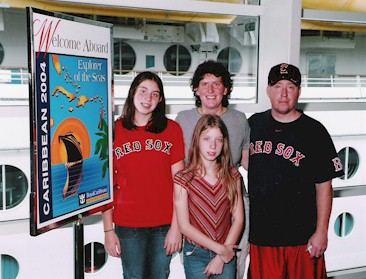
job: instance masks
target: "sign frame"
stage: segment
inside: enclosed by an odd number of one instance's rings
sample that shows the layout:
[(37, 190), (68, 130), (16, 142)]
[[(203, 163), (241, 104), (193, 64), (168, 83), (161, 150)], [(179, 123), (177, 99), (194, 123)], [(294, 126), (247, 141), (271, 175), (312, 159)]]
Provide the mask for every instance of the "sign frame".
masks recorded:
[(97, 212), (111, 205), (113, 201), (112, 149), (113, 115), (112, 111), (113, 85), (113, 28), (112, 24), (90, 20), (74, 16), (27, 7), (29, 79), (30, 148), (31, 167), (30, 220), (30, 235), (35, 236)]

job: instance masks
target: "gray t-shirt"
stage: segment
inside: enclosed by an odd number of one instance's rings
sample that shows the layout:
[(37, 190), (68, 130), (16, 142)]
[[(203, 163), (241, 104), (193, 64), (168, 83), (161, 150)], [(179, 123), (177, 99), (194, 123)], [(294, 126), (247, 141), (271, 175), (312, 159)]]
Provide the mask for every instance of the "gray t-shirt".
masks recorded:
[[(248, 122), (245, 114), (239, 111), (232, 109), (228, 108), (221, 118), (227, 127), (229, 135), (229, 142), (232, 158), (233, 166), (238, 167), (240, 166), (242, 154), (243, 150), (249, 150), (250, 134), (250, 130)], [(175, 120), (179, 123), (182, 128), (183, 132), (185, 148), (185, 161), (188, 162), (188, 154), (191, 141), (194, 129), (198, 121), (202, 115), (198, 112), (197, 107), (193, 109), (179, 112)]]

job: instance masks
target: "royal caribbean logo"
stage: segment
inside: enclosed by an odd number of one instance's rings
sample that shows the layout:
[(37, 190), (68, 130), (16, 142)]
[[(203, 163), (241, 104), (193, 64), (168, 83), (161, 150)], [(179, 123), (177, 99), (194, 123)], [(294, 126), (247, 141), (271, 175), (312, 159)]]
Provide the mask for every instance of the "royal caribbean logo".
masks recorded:
[(86, 193), (85, 192), (80, 194), (79, 195), (79, 206), (84, 205), (86, 202)]
[(107, 186), (104, 186), (99, 188), (88, 192), (84, 192), (79, 194), (79, 205), (91, 204), (104, 199), (108, 198), (108, 190)]

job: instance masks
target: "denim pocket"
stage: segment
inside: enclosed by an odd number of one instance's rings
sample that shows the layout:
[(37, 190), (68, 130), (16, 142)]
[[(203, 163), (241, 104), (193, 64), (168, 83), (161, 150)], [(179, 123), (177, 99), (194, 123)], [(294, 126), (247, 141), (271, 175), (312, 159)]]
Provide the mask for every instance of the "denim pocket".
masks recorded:
[(189, 242), (185, 241), (183, 250), (184, 256), (189, 256), (193, 255), (196, 250), (197, 246)]
[(170, 228), (170, 225), (164, 225), (160, 226), (152, 228), (149, 229), (152, 234), (155, 234), (161, 236), (166, 236)]
[(138, 233), (139, 233), (137, 228), (132, 228), (116, 226), (116, 232), (119, 238), (128, 239), (136, 239), (138, 237)]

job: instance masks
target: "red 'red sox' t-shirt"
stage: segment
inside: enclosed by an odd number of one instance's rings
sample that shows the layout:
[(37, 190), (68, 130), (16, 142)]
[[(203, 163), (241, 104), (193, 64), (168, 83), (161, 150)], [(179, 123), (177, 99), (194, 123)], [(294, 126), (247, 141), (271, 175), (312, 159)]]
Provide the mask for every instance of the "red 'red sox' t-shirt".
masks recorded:
[(184, 147), (182, 130), (179, 125), (174, 121), (169, 119), (167, 127), (162, 133), (152, 133), (145, 130), (145, 127), (139, 127), (135, 130), (127, 130), (122, 125), (122, 120), (118, 119), (115, 123), (115, 133), (113, 161), (114, 161), (114, 184), (118, 184), (115, 196), (113, 216), (113, 220), (115, 224), (120, 226), (141, 228), (144, 227), (152, 227), (164, 225), (171, 223), (173, 208), (173, 182), (171, 170), (172, 165), (184, 159)]

